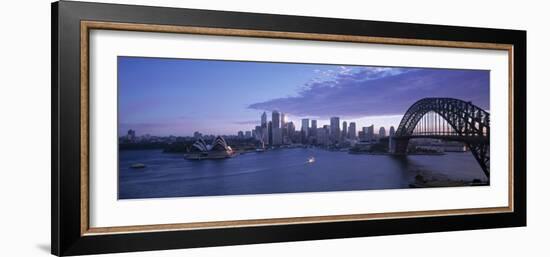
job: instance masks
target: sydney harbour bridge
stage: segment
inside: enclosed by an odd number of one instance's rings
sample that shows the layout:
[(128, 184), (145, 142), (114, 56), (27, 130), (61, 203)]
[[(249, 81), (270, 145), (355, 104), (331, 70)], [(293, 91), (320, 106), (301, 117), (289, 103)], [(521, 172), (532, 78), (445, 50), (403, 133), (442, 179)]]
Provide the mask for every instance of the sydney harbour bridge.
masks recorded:
[(490, 170), (490, 144), (489, 140), (490, 132), (490, 116), (488, 112), (474, 105), (470, 102), (452, 98), (423, 98), (412, 105), (405, 113), (392, 139), (394, 143), (393, 153), (398, 154), (406, 154), (410, 139), (419, 138), (428, 138), (462, 142), (467, 146), (489, 180)]

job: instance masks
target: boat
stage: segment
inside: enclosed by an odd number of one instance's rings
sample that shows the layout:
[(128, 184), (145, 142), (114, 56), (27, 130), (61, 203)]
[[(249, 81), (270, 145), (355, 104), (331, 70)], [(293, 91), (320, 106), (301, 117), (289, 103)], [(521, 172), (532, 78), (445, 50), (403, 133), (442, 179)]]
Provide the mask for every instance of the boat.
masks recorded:
[(315, 162), (315, 158), (312, 156), (313, 157), (309, 157), (307, 163), (311, 163)]
[(132, 163), (131, 168), (136, 169), (141, 169), (146, 167), (146, 165), (141, 163), (135, 163), (137, 164), (133, 164)]

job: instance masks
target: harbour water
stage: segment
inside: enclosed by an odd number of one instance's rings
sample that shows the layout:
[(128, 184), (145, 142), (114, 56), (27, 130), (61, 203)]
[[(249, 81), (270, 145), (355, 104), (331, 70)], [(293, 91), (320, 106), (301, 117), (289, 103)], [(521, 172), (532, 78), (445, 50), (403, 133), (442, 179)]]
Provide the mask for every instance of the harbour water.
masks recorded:
[[(119, 199), (128, 199), (174, 197), (281, 193), (312, 192), (408, 188), (420, 175), (440, 180), (457, 180), (461, 181), (486, 180), (483, 172), (470, 152), (447, 153), (443, 155), (410, 155), (403, 158), (389, 155), (374, 155), (352, 154), (345, 152), (330, 151), (314, 148), (275, 149), (261, 153), (253, 152), (222, 160), (185, 160), (182, 154), (174, 154), (164, 153), (160, 150), (136, 150), (119, 152)], [(138, 162), (146, 166), (140, 169), (130, 168)], [(314, 156), (314, 163), (309, 161)]]

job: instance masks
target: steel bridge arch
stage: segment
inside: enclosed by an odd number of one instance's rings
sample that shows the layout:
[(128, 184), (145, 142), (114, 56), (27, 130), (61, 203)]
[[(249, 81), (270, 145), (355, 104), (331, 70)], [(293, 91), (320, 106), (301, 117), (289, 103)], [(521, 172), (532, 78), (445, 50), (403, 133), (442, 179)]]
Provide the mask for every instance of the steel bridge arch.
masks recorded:
[(405, 154), (407, 149), (409, 139), (417, 137), (413, 133), (418, 123), (427, 113), (434, 112), (442, 118), (451, 126), (454, 131), (453, 136), (443, 136), (435, 130), (432, 135), (424, 135), (421, 137), (430, 137), (462, 142), (466, 144), (481, 167), (488, 179), (490, 172), (490, 146), (489, 142), (490, 134), (490, 114), (481, 108), (463, 100), (452, 98), (423, 98), (414, 103), (407, 111), (404, 115), (395, 134), (396, 146), (395, 152), (398, 154)]

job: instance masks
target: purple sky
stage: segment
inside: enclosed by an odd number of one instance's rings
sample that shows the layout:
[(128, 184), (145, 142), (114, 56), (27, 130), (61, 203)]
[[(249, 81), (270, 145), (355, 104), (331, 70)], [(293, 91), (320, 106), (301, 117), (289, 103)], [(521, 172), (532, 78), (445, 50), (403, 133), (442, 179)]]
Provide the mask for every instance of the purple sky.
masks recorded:
[(489, 110), (489, 71), (415, 68), (399, 68), (356, 66), (222, 61), (126, 57), (118, 57), (119, 114), (119, 134), (125, 134), (128, 129), (134, 129), (140, 134), (188, 136), (197, 131), (207, 134), (236, 134), (238, 130), (250, 130), (259, 123), (261, 112), (276, 110), (286, 114), (299, 127), (301, 118), (319, 119), (319, 126), (328, 124), (328, 117), (337, 116), (344, 120), (357, 122), (358, 128), (373, 124), (377, 126), (397, 126), (402, 114), (416, 101), (425, 97), (452, 97), (470, 101), (481, 108)]

